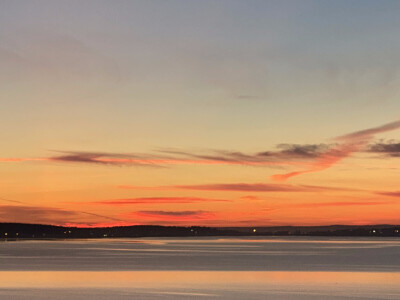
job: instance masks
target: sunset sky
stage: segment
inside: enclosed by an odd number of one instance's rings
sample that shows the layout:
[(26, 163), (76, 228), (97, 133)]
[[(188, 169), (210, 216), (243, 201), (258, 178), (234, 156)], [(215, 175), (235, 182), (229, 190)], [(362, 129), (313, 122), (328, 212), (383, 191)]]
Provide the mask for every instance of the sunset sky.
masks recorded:
[(102, 226), (144, 224), (222, 226), (316, 225), (343, 224), (400, 224), (400, 1), (341, 0), (329, 1), (234, 1), (145, 0), (141, 1), (41, 0), (20, 1), (0, 0), (0, 222), (19, 222), (82, 226)]

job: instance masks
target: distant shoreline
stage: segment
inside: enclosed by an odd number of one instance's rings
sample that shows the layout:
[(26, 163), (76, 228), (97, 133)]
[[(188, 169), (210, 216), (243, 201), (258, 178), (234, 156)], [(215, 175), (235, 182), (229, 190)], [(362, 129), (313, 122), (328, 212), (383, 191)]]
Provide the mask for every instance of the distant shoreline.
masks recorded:
[(194, 237), (247, 236), (324, 236), (328, 237), (332, 236), (343, 237), (349, 236), (360, 237), (400, 237), (400, 225), (341, 225), (319, 226), (284, 226), (262, 227), (230, 227), (172, 226), (145, 225), (85, 228), (59, 226), (36, 224), (14, 223), (0, 223), (0, 240), (39, 239), (77, 239), (82, 238), (86, 239), (93, 238), (128, 238), (151, 237)]

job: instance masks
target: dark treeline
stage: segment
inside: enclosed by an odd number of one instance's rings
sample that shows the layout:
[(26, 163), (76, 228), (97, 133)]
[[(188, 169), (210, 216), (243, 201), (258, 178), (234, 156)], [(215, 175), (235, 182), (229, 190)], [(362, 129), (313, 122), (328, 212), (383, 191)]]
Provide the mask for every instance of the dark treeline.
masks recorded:
[(105, 227), (97, 228), (84, 228), (57, 226), (34, 224), (6, 223), (0, 223), (0, 238), (4, 239), (23, 238), (82, 238), (129, 237), (177, 237), (200, 236), (209, 236), (238, 235), (234, 230), (228, 230), (206, 227), (199, 227), (195, 226), (191, 227), (163, 226), (142, 225), (130, 226)]
[(115, 227), (89, 228), (81, 228), (34, 224), (8, 223), (0, 223), (0, 239), (30, 239), (34, 238), (43, 239), (60, 238), (64, 239), (75, 238), (107, 238), (138, 237), (179, 237), (202, 236), (363, 236), (400, 237), (400, 226), (396, 225), (376, 225), (354, 226), (337, 225), (329, 226), (296, 226), (274, 227), (204, 227), (194, 226), (188, 227), (143, 225)]

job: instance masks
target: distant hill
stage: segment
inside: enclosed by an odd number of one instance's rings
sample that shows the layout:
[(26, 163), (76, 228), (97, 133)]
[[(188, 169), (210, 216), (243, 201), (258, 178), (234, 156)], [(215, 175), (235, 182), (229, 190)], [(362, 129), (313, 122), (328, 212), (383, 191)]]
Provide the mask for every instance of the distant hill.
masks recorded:
[(360, 226), (346, 225), (316, 226), (290, 226), (268, 227), (205, 227), (193, 226), (189, 227), (144, 225), (111, 227), (93, 228), (82, 228), (35, 224), (9, 223), (0, 223), (0, 239), (30, 239), (34, 238), (43, 239), (60, 238), (64, 239), (75, 238), (111, 238), (134, 237), (180, 237), (203, 236), (366, 236), (375, 237), (379, 236), (392, 237), (400, 237), (400, 225), (364, 225)]

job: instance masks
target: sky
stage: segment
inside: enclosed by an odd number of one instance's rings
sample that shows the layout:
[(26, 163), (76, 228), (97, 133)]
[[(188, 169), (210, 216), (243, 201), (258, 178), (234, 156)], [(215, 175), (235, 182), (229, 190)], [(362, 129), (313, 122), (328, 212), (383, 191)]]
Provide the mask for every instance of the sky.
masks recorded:
[(400, 224), (400, 189), (398, 183), (400, 171), (400, 2), (359, 0), (333, 1), (234, 1), (148, 0), (144, 1), (44, 0), (17, 1), (0, 0), (0, 171), (0, 222), (16, 222), (79, 226), (102, 226), (148, 224), (168, 225), (235, 226), (321, 225), (340, 224)]

